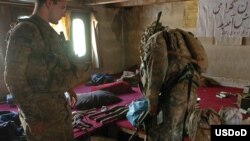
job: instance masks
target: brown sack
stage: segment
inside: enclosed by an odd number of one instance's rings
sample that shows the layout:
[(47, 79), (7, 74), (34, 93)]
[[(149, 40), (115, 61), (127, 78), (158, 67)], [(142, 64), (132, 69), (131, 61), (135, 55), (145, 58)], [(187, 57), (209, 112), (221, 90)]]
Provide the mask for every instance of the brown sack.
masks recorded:
[(205, 72), (208, 66), (208, 62), (207, 55), (203, 47), (203, 46), (199, 40), (192, 35), (192, 34), (180, 29), (176, 29), (183, 35), (183, 37), (188, 48), (191, 54), (193, 59), (197, 61), (197, 63), (196, 63), (199, 68), (201, 72)]
[(175, 50), (184, 57), (188, 58), (192, 58), (191, 52), (189, 50), (186, 43), (185, 42), (185, 41), (181, 33), (177, 30), (170, 30), (170, 34), (171, 32), (175, 37), (176, 39), (176, 43), (178, 47), (178, 50)]

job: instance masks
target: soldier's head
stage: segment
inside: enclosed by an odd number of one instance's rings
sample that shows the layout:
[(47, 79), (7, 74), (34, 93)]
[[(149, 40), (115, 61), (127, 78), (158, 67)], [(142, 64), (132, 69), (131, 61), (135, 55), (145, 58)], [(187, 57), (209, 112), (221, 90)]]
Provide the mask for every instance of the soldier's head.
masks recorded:
[[(47, 1), (45, 0), (36, 0), (37, 5), (40, 7)], [(59, 1), (61, 0), (50, 0), (55, 4)]]
[(57, 24), (59, 20), (60, 20), (62, 16), (64, 16), (66, 9), (66, 4), (68, 0), (36, 0), (36, 3), (34, 13), (39, 15), (44, 19), (49, 22), (54, 23), (52, 24)]

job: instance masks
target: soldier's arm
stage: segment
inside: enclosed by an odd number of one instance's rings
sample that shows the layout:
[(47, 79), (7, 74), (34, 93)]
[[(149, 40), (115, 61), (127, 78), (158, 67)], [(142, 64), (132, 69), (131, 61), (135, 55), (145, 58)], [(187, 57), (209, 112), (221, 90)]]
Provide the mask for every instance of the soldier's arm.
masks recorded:
[(148, 85), (146, 89), (146, 97), (148, 98), (149, 102), (149, 113), (154, 116), (155, 115), (157, 114), (158, 102), (158, 98), (161, 91), (161, 88), (164, 81), (167, 70), (168, 64), (168, 60), (167, 49), (165, 41), (162, 34), (164, 32), (162, 32), (156, 36), (155, 35), (151, 41), (151, 43), (153, 43), (150, 50), (149, 51), (149, 55), (147, 59), (147, 64), (146, 68), (148, 76)]
[(71, 89), (67, 90), (68, 93), (70, 98), (70, 106), (73, 107), (74, 107), (77, 101), (77, 96), (73, 88), (69, 88)]
[(17, 26), (12, 32), (10, 36), (7, 48), (5, 66), (6, 64), (5, 77), (5, 81), (9, 90), (11, 94), (13, 94), (14, 99), (20, 108), (25, 110), (26, 111), (30, 111), (27, 109), (33, 106), (28, 105), (28, 101), (32, 101), (32, 91), (26, 79), (25, 73), (28, 62), (28, 58), (31, 52), (32, 47), (36, 45), (37, 39), (36, 40), (37, 34), (36, 36), (37, 32), (35, 26), (26, 23), (22, 23), (17, 25)]

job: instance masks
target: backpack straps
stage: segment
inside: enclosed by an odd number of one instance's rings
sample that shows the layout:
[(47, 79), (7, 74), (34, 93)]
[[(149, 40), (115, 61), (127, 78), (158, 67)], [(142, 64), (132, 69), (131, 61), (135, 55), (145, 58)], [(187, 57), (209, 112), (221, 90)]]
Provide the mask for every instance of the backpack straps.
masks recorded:
[(190, 72), (192, 73), (188, 73), (185, 77), (186, 77), (187, 80), (188, 78), (188, 84), (187, 99), (187, 103), (184, 117), (183, 128), (182, 137), (183, 135), (182, 140), (184, 140), (185, 132), (185, 127), (186, 121), (188, 114), (188, 109), (191, 92), (191, 89), (193, 81), (192, 78), (193, 80), (193, 71), (190, 67), (189, 69), (190, 66), (188, 64), (187, 68), (188, 66), (189, 72)]

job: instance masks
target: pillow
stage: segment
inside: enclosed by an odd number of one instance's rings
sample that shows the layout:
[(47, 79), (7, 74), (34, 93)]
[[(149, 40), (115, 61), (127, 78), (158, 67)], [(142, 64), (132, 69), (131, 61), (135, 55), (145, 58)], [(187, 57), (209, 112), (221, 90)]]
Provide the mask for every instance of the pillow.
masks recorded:
[(100, 85), (96, 86), (93, 86), (91, 89), (91, 91), (102, 90), (108, 91), (114, 94), (118, 94), (117, 95), (121, 94), (128, 93), (132, 92), (132, 88), (130, 84), (126, 82), (122, 81), (116, 81), (118, 82), (114, 82)]
[(84, 93), (81, 93), (77, 94), (77, 99), (78, 99), (75, 106), (76, 106), (76, 109), (81, 110), (85, 110), (93, 108), (96, 108), (110, 104), (116, 103), (121, 101), (121, 99), (110, 92), (101, 90), (98, 90), (96, 91)]

